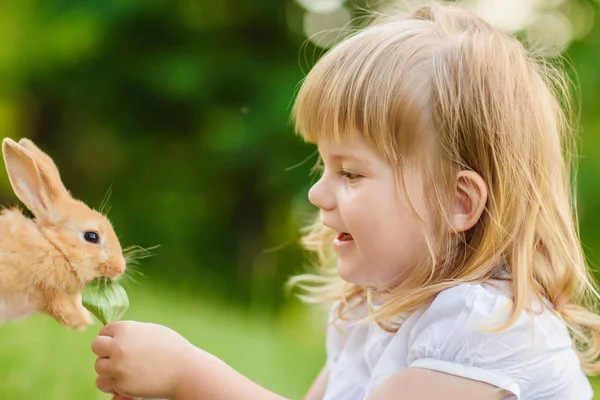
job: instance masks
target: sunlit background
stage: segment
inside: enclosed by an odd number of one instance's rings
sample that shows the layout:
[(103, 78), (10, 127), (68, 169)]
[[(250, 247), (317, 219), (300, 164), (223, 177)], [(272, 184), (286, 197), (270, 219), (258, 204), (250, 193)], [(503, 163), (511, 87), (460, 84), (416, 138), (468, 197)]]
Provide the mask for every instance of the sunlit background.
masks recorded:
[[(158, 246), (153, 256), (134, 267), (124, 283), (130, 295), (131, 306), (124, 318), (167, 324), (266, 387), (292, 399), (301, 399), (324, 361), (323, 310), (301, 304), (282, 289), (289, 275), (302, 271), (307, 259), (298, 246), (299, 230), (314, 213), (306, 197), (311, 181), (309, 175), (314, 149), (295, 136), (288, 117), (298, 83), (324, 50), (344, 37), (343, 30), (370, 5), (361, 1), (323, 0), (148, 0), (16, 0), (0, 2), (0, 136), (28, 137), (53, 156), (71, 193), (96, 208), (111, 189), (109, 216), (123, 245)], [(582, 91), (581, 110), (582, 124), (578, 199), (582, 236), (591, 263), (600, 262), (600, 189), (597, 178), (600, 172), (600, 23), (594, 23), (599, 7), (595, 0), (479, 0), (473, 6), (489, 21), (512, 31), (552, 56), (564, 52), (577, 74)], [(100, 323), (83, 332), (66, 331), (49, 317), (37, 316), (0, 326), (0, 399), (108, 399), (94, 389), (94, 358), (89, 346)], [(17, 204), (3, 167), (0, 173), (0, 203), (6, 206)]]

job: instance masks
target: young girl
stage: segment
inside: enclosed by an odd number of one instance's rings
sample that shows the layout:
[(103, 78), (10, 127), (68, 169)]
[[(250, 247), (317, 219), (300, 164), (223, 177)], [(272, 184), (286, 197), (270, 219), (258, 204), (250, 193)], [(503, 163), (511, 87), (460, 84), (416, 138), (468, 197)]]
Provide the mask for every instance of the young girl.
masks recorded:
[[(327, 337), (327, 362), (308, 393), (306, 399), (522, 399), (591, 399), (592, 389), (585, 375), (599, 373), (600, 317), (590, 309), (599, 296), (587, 269), (578, 236), (570, 189), (569, 146), (573, 139), (568, 123), (567, 80), (557, 70), (529, 55), (516, 39), (492, 27), (466, 9), (433, 3), (407, 15), (379, 18), (329, 51), (305, 78), (293, 109), (298, 133), (318, 146), (324, 169), (308, 196), (321, 212), (304, 244), (318, 253), (323, 273), (297, 277), (292, 282), (307, 290), (308, 300), (333, 302)], [(165, 327), (134, 322), (117, 322), (104, 327), (91, 346), (97, 355), (98, 389), (115, 395), (178, 399), (280, 399)]]

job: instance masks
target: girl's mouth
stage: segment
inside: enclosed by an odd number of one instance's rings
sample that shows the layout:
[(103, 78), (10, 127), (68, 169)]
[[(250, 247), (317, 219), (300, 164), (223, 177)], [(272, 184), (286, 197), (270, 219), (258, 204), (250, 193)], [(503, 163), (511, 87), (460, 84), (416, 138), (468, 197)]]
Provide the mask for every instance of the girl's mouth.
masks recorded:
[(346, 251), (343, 249), (347, 249), (350, 248), (354, 246), (354, 241), (353, 237), (349, 233), (343, 232), (339, 232), (333, 242), (333, 248), (337, 251)]
[(349, 233), (341, 232), (337, 235), (336, 239), (341, 242), (350, 241), (354, 240), (353, 239), (353, 238)]

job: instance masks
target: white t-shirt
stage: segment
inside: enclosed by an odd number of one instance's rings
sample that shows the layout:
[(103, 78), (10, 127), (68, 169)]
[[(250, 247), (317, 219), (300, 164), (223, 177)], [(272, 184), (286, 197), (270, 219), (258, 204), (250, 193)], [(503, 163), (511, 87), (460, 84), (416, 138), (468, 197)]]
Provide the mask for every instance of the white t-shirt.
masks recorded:
[[(351, 321), (338, 321), (328, 327), (326, 344), (329, 380), (323, 400), (363, 400), (370, 395), (395, 372), (408, 367), (420, 367), (488, 383), (513, 393), (506, 399), (533, 400), (590, 400), (593, 395), (592, 387), (582, 370), (565, 324), (545, 307), (535, 314), (523, 313), (514, 325), (498, 333), (488, 333), (478, 329), (479, 324), (495, 327), (500, 319), (488, 319), (501, 314), (510, 306), (510, 299), (499, 290), (488, 285), (462, 284), (441, 292), (429, 306), (409, 315), (396, 333), (387, 332), (373, 322), (359, 325)], [(367, 307), (363, 305), (356, 310), (365, 314)]]

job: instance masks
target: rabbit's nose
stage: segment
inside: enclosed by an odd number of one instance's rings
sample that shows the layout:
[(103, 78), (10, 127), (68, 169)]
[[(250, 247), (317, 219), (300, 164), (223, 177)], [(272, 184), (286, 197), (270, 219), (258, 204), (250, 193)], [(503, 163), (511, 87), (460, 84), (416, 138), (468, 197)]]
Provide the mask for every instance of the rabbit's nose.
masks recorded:
[(98, 269), (99, 274), (114, 280), (119, 277), (124, 273), (125, 269), (125, 260), (121, 257), (119, 258), (115, 258), (112, 262), (101, 265)]
[(123, 257), (119, 257), (117, 258), (116, 258), (112, 267), (112, 276), (108, 276), (112, 279), (115, 279), (122, 275), (125, 271), (126, 267), (126, 263), (124, 258)]
[(124, 273), (126, 268), (126, 261), (124, 257), (120, 257), (119, 262), (119, 267), (120, 275)]

